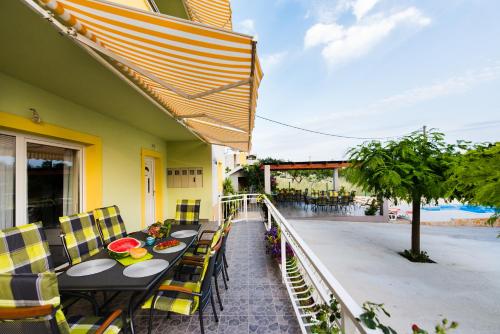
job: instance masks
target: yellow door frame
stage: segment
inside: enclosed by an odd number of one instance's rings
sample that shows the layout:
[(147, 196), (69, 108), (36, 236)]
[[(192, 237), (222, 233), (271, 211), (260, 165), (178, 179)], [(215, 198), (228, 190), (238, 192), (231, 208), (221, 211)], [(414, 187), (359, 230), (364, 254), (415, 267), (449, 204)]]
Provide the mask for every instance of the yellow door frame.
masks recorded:
[(163, 181), (162, 156), (159, 152), (143, 148), (141, 150), (141, 173), (140, 177), (141, 187), (141, 228), (144, 228), (146, 224), (145, 219), (145, 203), (146, 191), (144, 181), (145, 157), (153, 158), (155, 162), (155, 190), (156, 188), (155, 197), (155, 221), (163, 221)]
[(0, 128), (4, 128), (9, 130), (27, 133), (78, 143), (84, 146), (84, 169), (83, 173), (84, 177), (84, 185), (85, 206), (82, 210), (87, 211), (102, 207), (102, 200), (103, 196), (102, 187), (102, 141), (100, 137), (84, 133), (47, 123), (34, 123), (31, 119), (0, 111)]

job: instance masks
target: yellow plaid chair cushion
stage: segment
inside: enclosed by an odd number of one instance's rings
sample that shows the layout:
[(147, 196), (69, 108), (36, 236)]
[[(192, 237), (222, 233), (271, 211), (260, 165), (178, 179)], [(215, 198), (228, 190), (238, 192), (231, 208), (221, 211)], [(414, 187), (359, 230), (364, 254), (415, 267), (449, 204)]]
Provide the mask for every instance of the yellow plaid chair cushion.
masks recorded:
[[(164, 291), (154, 302), (153, 307), (158, 310), (166, 311), (186, 315), (191, 315), (196, 311), (199, 305), (199, 298), (200, 297), (180, 292), (172, 291)], [(200, 293), (202, 285), (209, 263), (210, 258), (212, 254), (203, 255), (204, 259), (202, 270), (196, 281), (179, 281), (171, 279), (168, 279), (162, 282), (162, 286), (167, 285), (187, 288), (196, 293)], [(150, 309), (152, 306), (154, 296), (152, 296), (143, 304), (142, 309)]]
[(11, 228), (0, 231), (0, 273), (37, 273), (47, 271), (53, 268), (53, 264), (47, 240), (40, 223), (34, 223)]
[(66, 248), (72, 265), (76, 264), (98, 253), (103, 247), (102, 241), (92, 213), (82, 213), (73, 215), (61, 217), (59, 218)]
[[(171, 291), (162, 293), (164, 295), (159, 296), (153, 306), (155, 309), (165, 311), (186, 315), (191, 315), (197, 310), (199, 303), (199, 297), (179, 292)], [(165, 280), (161, 285), (171, 285), (188, 288), (194, 292), (199, 293), (201, 288), (201, 281), (197, 282), (193, 282), (189, 281), (185, 282), (173, 280)], [(146, 301), (142, 307), (144, 309), (149, 309), (153, 301), (154, 295)]]
[[(53, 272), (45, 272), (36, 274), (27, 273), (17, 274), (8, 274), (6, 273), (0, 274), (0, 307), (28, 307), (48, 305), (52, 305), (56, 311), (55, 316), (58, 327), (61, 334), (65, 334), (69, 333), (69, 328), (64, 315), (60, 308), (60, 299), (58, 287), (57, 275)], [(49, 321), (53, 316), (48, 316), (30, 320), (34, 321)]]
[[(106, 319), (106, 317), (89, 316), (85, 317), (81, 316), (68, 317), (68, 321), (71, 334), (90, 334), (95, 333), (98, 328), (103, 324)], [(119, 317), (112, 322), (106, 329), (103, 333), (106, 334), (119, 334), (123, 326), (122, 319)]]
[(175, 220), (177, 224), (198, 224), (199, 220), (200, 206), (201, 200), (177, 200)]
[[(57, 275), (53, 272), (47, 272), (38, 274), (0, 274), (0, 307), (24, 307), (48, 305), (52, 305), (56, 311), (54, 315), (60, 334), (93, 334), (104, 322), (107, 317), (97, 317), (93, 316), (87, 317), (75, 316), (67, 319), (60, 308), (60, 296), (58, 290), (58, 286)], [(121, 318), (117, 318), (108, 326), (104, 332), (106, 334), (118, 334), (123, 326)], [(28, 321), (39, 322), (51, 320), (53, 316), (47, 316), (34, 319), (28, 319)]]
[(99, 226), (104, 244), (108, 244), (116, 240), (127, 236), (127, 232), (122, 218), (118, 207), (115, 205), (112, 206), (101, 208), (94, 210), (94, 215), (99, 225)]

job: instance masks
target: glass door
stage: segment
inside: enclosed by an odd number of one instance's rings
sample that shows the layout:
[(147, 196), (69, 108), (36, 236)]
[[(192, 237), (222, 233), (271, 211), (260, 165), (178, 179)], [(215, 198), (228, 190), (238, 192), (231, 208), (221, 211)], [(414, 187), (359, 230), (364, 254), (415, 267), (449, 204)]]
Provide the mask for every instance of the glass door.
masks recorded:
[(28, 141), (26, 146), (27, 158), (27, 222), (30, 223), (41, 221), (45, 228), (59, 227), (59, 217), (78, 213), (80, 205), (79, 190), (80, 178), (79, 165), (79, 151), (74, 149), (44, 144), (37, 142)]

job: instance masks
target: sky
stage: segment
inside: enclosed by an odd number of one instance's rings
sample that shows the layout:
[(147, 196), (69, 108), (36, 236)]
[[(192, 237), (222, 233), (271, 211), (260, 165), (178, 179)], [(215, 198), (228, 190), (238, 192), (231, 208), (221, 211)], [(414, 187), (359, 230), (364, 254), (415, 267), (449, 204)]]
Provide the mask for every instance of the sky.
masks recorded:
[[(445, 133), (449, 142), (461, 139), (479, 142), (500, 140), (500, 19), (500, 1), (494, 0), (337, 0), (231, 0), (234, 30), (253, 35), (258, 42), (258, 53), (264, 69), (264, 77), (259, 92), (257, 115), (316, 131), (358, 137), (378, 137), (399, 136), (421, 129), (425, 125)], [(343, 159), (348, 148), (361, 144), (364, 140), (342, 139), (304, 132), (274, 124), (257, 117), (253, 135), (252, 153), (260, 157), (272, 157), (295, 161)]]

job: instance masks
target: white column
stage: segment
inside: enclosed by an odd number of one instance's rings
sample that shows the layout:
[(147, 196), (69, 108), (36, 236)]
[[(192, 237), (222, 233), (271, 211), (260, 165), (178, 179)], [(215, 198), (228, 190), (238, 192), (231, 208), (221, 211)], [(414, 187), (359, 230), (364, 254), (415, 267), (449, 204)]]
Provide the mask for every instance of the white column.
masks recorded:
[(338, 174), (338, 168), (334, 168), (333, 171), (333, 189), (334, 191), (338, 191), (340, 189), (339, 185)]
[(265, 193), (267, 194), (271, 194), (271, 174), (270, 165), (265, 165), (264, 167), (264, 171)]

